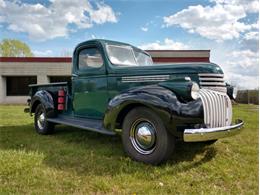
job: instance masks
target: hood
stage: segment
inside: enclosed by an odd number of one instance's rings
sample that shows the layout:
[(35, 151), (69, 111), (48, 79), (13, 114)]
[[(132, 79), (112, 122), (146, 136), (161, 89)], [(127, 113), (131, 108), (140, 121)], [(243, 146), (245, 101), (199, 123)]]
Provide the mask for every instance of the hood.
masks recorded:
[(223, 72), (221, 68), (216, 64), (212, 63), (174, 63), (172, 64), (155, 64), (151, 66), (126, 67), (114, 66), (110, 66), (108, 70), (108, 72), (112, 74), (129, 75), (139, 75), (160, 74), (191, 74), (206, 73), (223, 74)]

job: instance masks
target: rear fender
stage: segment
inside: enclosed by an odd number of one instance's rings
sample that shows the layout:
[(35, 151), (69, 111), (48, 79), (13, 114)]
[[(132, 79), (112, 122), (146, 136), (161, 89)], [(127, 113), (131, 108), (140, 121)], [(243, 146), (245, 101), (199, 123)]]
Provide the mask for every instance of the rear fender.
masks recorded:
[(46, 113), (48, 118), (54, 117), (56, 115), (55, 106), (52, 94), (49, 92), (45, 90), (39, 90), (41, 91), (37, 91), (32, 98), (30, 105), (30, 113), (34, 113), (36, 109), (36, 107), (40, 104), (42, 104), (45, 109)]

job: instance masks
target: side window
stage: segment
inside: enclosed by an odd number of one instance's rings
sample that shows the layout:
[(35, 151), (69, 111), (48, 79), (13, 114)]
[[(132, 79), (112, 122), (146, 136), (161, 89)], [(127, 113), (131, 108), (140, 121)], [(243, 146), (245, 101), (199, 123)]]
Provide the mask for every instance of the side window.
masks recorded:
[(78, 65), (79, 69), (94, 68), (100, 68), (103, 64), (103, 60), (100, 52), (97, 48), (93, 47), (94, 48), (88, 48), (81, 50), (79, 54), (79, 58)]

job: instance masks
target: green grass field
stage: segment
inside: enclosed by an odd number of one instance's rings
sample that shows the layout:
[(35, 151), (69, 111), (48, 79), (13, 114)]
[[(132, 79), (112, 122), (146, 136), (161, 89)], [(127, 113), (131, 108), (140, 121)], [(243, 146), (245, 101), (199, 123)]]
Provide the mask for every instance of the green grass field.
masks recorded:
[(258, 194), (258, 107), (253, 105), (235, 105), (234, 110), (234, 118), (242, 118), (246, 123), (242, 133), (236, 136), (220, 140), (213, 145), (207, 146), (197, 143), (187, 143), (177, 142), (176, 150), (169, 161), (165, 164), (157, 167), (135, 162), (124, 155), (120, 137), (111, 137), (70, 127), (58, 126), (55, 134), (46, 136), (35, 134), (33, 126), (33, 118), (23, 112), (24, 106), (0, 106), (0, 194), (126, 194), (250, 194)]

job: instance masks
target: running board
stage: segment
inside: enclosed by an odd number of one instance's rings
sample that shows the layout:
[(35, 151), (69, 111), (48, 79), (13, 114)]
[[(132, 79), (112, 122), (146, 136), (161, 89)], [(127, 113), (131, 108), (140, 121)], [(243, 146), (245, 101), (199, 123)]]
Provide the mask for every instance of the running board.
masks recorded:
[(48, 118), (47, 121), (60, 124), (66, 125), (79, 128), (96, 132), (108, 135), (115, 135), (115, 132), (105, 129), (102, 124), (102, 120), (91, 119), (81, 118), (75, 118), (68, 116), (59, 116), (55, 118)]

